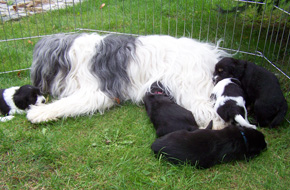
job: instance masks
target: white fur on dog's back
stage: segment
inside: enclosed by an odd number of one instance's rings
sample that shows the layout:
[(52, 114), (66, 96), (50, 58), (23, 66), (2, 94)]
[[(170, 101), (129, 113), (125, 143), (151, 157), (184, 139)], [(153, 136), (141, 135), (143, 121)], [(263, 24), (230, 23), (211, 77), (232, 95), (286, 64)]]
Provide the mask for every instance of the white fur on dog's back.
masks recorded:
[[(215, 111), (209, 97), (213, 87), (211, 80), (215, 65), (223, 56), (229, 56), (223, 51), (218, 49), (215, 45), (201, 42), (187, 38), (181, 38), (179, 39), (168, 36), (162, 36), (154, 35), (152, 36), (142, 36), (136, 38), (136, 52), (131, 51), (132, 57), (128, 63), (127, 68), (127, 73), (131, 83), (126, 86), (126, 89), (120, 89), (125, 100), (131, 100), (136, 103), (141, 103), (145, 93), (153, 82), (160, 81), (168, 88), (178, 104), (191, 111), (194, 115), (199, 126), (203, 128), (207, 126), (210, 120), (214, 120), (214, 128), (218, 129), (224, 127), (224, 124)], [(62, 72), (59, 78), (57, 74), (52, 85), (51, 94), (60, 99), (55, 101), (50, 104), (34, 107), (28, 112), (27, 117), (31, 122), (38, 122), (54, 120), (60, 117), (70, 117), (85, 114), (90, 114), (98, 111), (102, 113), (115, 104), (114, 100), (100, 89), (101, 81), (98, 77), (91, 69), (92, 64), (99, 64), (91, 61), (93, 56), (97, 53), (99, 44), (104, 43), (103, 41), (106, 36), (100, 36), (97, 34), (83, 34), (76, 38), (68, 52), (71, 63), (69, 72), (64, 81), (58, 79), (64, 77)], [(42, 47), (41, 51), (44, 52), (46, 47)], [(34, 65), (39, 63), (33, 62)]]
[(215, 65), (219, 60), (220, 57), (225, 56), (225, 52), (219, 50), (211, 44), (206, 43), (202, 43), (192, 39), (184, 38), (177, 39), (169, 36), (147, 36), (138, 38), (141, 42), (137, 47), (137, 59), (139, 63), (130, 65), (130, 73), (133, 84), (133, 89), (129, 92), (133, 92), (129, 97), (136, 102), (140, 102), (149, 86), (156, 81), (161, 81), (164, 86), (168, 87), (177, 103), (192, 112), (198, 124), (201, 128), (205, 128), (211, 120), (214, 120), (214, 129), (225, 126), (215, 111), (209, 97), (213, 87), (212, 80), (212, 75)]

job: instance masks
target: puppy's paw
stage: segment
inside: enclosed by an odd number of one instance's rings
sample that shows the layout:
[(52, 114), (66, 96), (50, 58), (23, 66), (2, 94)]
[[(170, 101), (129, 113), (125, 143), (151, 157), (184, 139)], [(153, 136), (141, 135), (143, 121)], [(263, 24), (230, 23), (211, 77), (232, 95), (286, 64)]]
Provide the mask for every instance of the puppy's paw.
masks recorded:
[(56, 114), (52, 111), (45, 105), (40, 105), (38, 106), (31, 106), (31, 107), (27, 112), (27, 116), (26, 116), (28, 120), (32, 123), (37, 123), (50, 121), (55, 120), (57, 120)]
[(8, 115), (10, 116), (0, 117), (0, 122), (4, 122), (12, 120), (14, 117), (15, 116)]

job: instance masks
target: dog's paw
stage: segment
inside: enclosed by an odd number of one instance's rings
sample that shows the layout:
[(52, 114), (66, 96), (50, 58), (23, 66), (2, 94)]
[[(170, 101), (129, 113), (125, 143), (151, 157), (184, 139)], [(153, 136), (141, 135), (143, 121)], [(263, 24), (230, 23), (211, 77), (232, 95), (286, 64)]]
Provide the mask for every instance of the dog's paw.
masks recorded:
[(26, 116), (28, 120), (32, 123), (37, 123), (46, 122), (54, 120), (57, 120), (57, 118), (53, 112), (45, 105), (40, 105), (38, 106), (31, 106), (31, 107), (27, 112), (27, 116)]
[(10, 116), (0, 117), (0, 122), (4, 122), (12, 120), (14, 117), (15, 116), (8, 115)]

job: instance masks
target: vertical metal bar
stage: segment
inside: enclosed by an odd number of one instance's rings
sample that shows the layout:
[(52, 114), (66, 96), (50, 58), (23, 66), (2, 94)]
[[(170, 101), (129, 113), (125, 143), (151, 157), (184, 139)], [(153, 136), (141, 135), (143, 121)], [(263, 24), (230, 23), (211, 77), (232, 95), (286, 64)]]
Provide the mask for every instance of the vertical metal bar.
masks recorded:
[[(221, 13), (218, 11), (217, 12), (217, 21), (216, 30), (215, 41), (215, 45), (217, 42), (218, 35), (219, 23), (219, 18)], [(219, 0), (219, 4), (221, 4), (221, 0)], [(225, 40), (225, 39), (224, 38), (224, 40)]]
[[(262, 52), (265, 57), (265, 51), (267, 43), (268, 37), (270, 27), (271, 23), (270, 25), (271, 22), (273, 10), (274, 6), (272, 6), (272, 10), (271, 11), (268, 25), (266, 34), (265, 39), (264, 45), (263, 52)], [(262, 66), (264, 63), (263, 64), (264, 60), (263, 58), (262, 60), (262, 64), (261, 62)]]
[(203, 17), (204, 5), (204, 1), (202, 1), (202, 9), (201, 12), (202, 10), (201, 16), (200, 23), (200, 27), (199, 38), (199, 42), (201, 39), (202, 25), (203, 21)]
[(273, 51), (272, 56), (273, 54), (272, 59), (274, 59), (273, 55), (274, 57), (276, 53), (275, 52), (278, 39), (280, 30), (281, 22), (283, 14), (282, 11), (281, 13), (278, 26), (277, 31), (277, 32), (274, 45)]
[(160, 5), (160, 34), (162, 34), (162, 0), (161, 0)]
[(81, 28), (83, 28), (83, 24), (82, 11), (82, 0), (79, 1), (80, 7), (80, 16), (81, 24)]
[(183, 36), (185, 36), (186, 29), (186, 25), (187, 13), (187, 0), (185, 2), (185, 15), (183, 19), (184, 19), (184, 23)]
[(176, 23), (175, 36), (176, 38), (178, 35), (178, 5), (179, 1), (177, 0), (176, 5)]
[(153, 10), (152, 17), (153, 15), (152, 22), (152, 34), (156, 34), (154, 32), (155, 25), (155, 21), (154, 23), (155, 19), (155, 0), (153, 0)]
[(125, 9), (124, 0), (122, 1), (123, 5), (123, 18), (122, 16), (123, 21), (122, 26), (123, 30), (123, 34), (125, 31), (125, 25), (124, 27), (125, 20), (124, 22), (125, 16)]
[(132, 34), (132, 24), (133, 26), (132, 22), (133, 18), (132, 20), (132, 0), (130, 0), (130, 15), (131, 13), (130, 20), (130, 34)]
[(193, 34), (194, 24), (195, 10), (195, 6), (196, 4), (194, 0), (193, 3), (192, 15), (193, 13), (192, 18), (191, 29), (191, 33), (190, 38), (193, 38)]
[[(265, 11), (267, 7), (267, 0), (266, 0), (264, 9), (262, 15), (260, 27), (259, 31), (258, 38), (255, 51), (256, 54), (257, 55), (258, 45), (259, 45), (261, 34), (263, 23), (263, 22)], [(256, 62), (256, 57), (257, 57), (256, 55), (255, 59)]]
[(223, 38), (225, 41), (225, 43), (222, 44), (225, 44), (221, 46), (224, 47), (226, 43), (226, 34), (227, 29), (228, 15), (229, 1), (227, 1), (227, 10), (225, 23), (224, 32), (224, 38)]
[[(244, 14), (242, 26), (241, 32), (240, 43), (239, 41), (238, 52), (241, 48), (242, 41), (243, 37), (244, 31), (245, 20), (246, 14)], [(245, 8), (245, 11), (247, 11), (247, 8)]]
[[(237, 5), (236, 3), (236, 11), (234, 19), (234, 23), (233, 27), (232, 36), (230, 49), (234, 50), (233, 49), (234, 38), (235, 32), (236, 22), (237, 18), (237, 14), (238, 4)], [(239, 2), (239, 0), (238, 1), (237, 3)]]
[(137, 28), (138, 32), (137, 34), (139, 35), (140, 34), (139, 29), (140, 31), (140, 13), (139, 9), (140, 5), (140, 1), (138, 0), (138, 9), (137, 7), (138, 15), (138, 21), (137, 19), (138, 25), (137, 27), (138, 29)]
[[(169, 15), (168, 13), (168, 35), (170, 35), (170, 21), (171, 20), (170, 15), (170, 13)], [(169, 0), (169, 13), (172, 11), (171, 10), (171, 0)]]
[[(281, 65), (282, 64), (284, 64), (284, 61), (286, 57), (289, 43), (290, 34), (290, 30), (289, 28), (287, 40), (285, 47), (284, 53), (282, 61)], [(290, 59), (290, 56), (289, 57)]]
[(284, 27), (283, 30), (282, 35), (280, 41), (279, 49), (277, 55), (276, 61), (278, 61), (280, 53), (281, 48), (283, 41), (285, 32), (288, 19), (285, 19)]
[(209, 14), (208, 26), (207, 33), (207, 40), (206, 40), (208, 43), (209, 37), (210, 26), (211, 20), (211, 14), (212, 4), (212, 0), (211, 0)]
[(76, 15), (75, 4), (73, 0), (73, 11), (74, 19), (74, 23), (75, 27), (74, 30), (77, 30), (76, 17)]

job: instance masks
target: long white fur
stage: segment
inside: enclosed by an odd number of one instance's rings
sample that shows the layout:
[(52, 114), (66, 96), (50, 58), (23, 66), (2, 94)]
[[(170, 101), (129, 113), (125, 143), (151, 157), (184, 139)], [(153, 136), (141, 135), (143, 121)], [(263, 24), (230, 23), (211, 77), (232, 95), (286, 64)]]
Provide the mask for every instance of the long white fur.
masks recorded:
[[(224, 128), (225, 124), (213, 109), (213, 105), (209, 98), (213, 88), (212, 80), (215, 64), (224, 56), (229, 56), (226, 52), (219, 50), (217, 46), (187, 38), (181, 38), (179, 39), (167, 36), (152, 35), (154, 36), (142, 36), (137, 39), (142, 43), (137, 43), (136, 55), (129, 64), (127, 71), (132, 84), (125, 91), (125, 98), (136, 103), (141, 103), (145, 93), (153, 82), (159, 81), (171, 91), (177, 103), (192, 112), (198, 124), (201, 128), (205, 128), (211, 120), (214, 120), (214, 129)], [(27, 118), (34, 123), (52, 120), (62, 117), (71, 117), (86, 114), (91, 114), (97, 111), (102, 113), (116, 103), (100, 90), (100, 86), (98, 78), (92, 74), (90, 70), (91, 64), (90, 59), (96, 52), (95, 44), (102, 43), (103, 36), (96, 34), (86, 34), (76, 39), (70, 49), (69, 55), (72, 63), (72, 67), (69, 74), (64, 83), (60, 84), (56, 76), (51, 90), (53, 95), (60, 98), (49, 104), (38, 106), (32, 106), (27, 114)], [(60, 87), (66, 87), (63, 91), (59, 92)]]
[(256, 129), (256, 126), (249, 123), (248, 119), (247, 118), (247, 111), (245, 105), (246, 103), (243, 97), (239, 96), (240, 97), (231, 97), (222, 95), (224, 91), (225, 86), (226, 86), (232, 82), (230, 78), (226, 78), (218, 82), (213, 89), (212, 94), (214, 94), (216, 98), (216, 101), (214, 105), (214, 109), (217, 111), (219, 107), (223, 106), (227, 101), (231, 100), (235, 101), (238, 106), (243, 107), (245, 114), (245, 118), (241, 115), (240, 114), (235, 116), (234, 120), (242, 126)]

